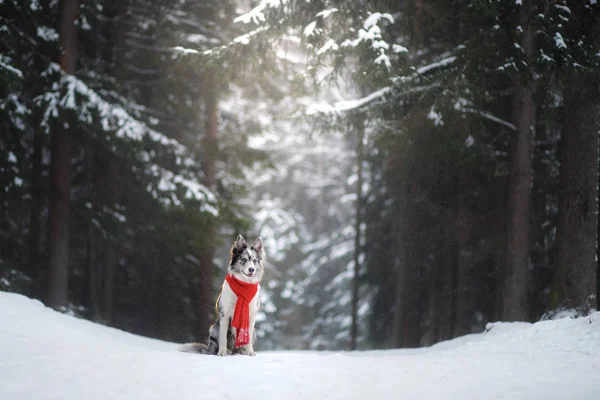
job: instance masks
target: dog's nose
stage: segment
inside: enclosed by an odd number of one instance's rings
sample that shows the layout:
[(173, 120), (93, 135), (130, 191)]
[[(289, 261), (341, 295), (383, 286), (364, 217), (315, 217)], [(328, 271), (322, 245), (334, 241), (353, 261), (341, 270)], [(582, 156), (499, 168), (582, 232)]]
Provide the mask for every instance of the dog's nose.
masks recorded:
[(252, 273), (254, 273), (255, 269), (251, 267), (250, 269), (249, 267), (249, 272)]

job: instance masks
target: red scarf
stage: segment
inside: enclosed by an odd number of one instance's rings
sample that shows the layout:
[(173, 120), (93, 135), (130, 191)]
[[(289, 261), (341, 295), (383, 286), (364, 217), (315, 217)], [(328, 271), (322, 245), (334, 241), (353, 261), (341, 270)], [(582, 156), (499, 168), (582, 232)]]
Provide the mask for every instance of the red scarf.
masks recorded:
[(237, 279), (230, 274), (227, 273), (226, 280), (237, 297), (234, 313), (231, 324), (232, 327), (236, 328), (236, 336), (235, 347), (237, 348), (246, 345), (250, 343), (250, 333), (249, 329), (250, 319), (250, 303), (255, 296), (258, 290), (258, 283), (253, 284), (244, 282)]

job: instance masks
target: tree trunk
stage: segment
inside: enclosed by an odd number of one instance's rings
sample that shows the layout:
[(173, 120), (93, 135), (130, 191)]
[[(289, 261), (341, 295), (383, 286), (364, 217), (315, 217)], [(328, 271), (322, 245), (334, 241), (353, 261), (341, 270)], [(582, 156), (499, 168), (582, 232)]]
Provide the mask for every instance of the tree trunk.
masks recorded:
[(408, 198), (411, 194), (409, 183), (404, 183), (404, 192), (401, 196), (399, 207), (402, 220), (398, 233), (397, 256), (398, 262), (395, 268), (395, 294), (393, 314), (393, 324), (392, 335), (394, 347), (417, 347), (420, 343), (420, 296), (419, 269), (418, 265), (419, 255), (418, 239), (414, 235), (418, 230), (412, 212), (415, 207), (409, 208)]
[[(53, 133), (51, 145), (51, 163), (49, 195), (50, 199), (48, 221), (48, 290), (47, 303), (53, 307), (65, 307), (68, 303), (69, 223), (69, 210), (72, 142), (68, 132), (65, 128), (66, 121), (64, 119)], [(78, 6), (78, 0), (63, 0), (61, 4), (60, 37), (60, 44), (61, 50), (60, 65), (64, 72), (70, 74), (74, 74), (76, 69), (77, 33), (75, 27), (75, 22)]]
[(456, 299), (458, 269), (459, 257), (459, 245), (457, 240), (453, 237), (447, 237), (442, 257), (440, 261), (441, 267), (440, 276), (436, 278), (437, 283), (438, 299), (437, 330), (436, 341), (451, 339), (454, 335), (456, 327), (456, 316), (457, 312)]
[[(40, 239), (42, 203), (42, 133), (38, 130), (34, 131), (33, 145), (33, 150), (31, 158), (31, 200), (29, 214), (29, 251), (28, 274), (35, 283), (39, 280), (40, 266)], [(35, 296), (42, 295), (41, 293), (35, 293)]]
[(564, 111), (560, 149), (559, 213), (556, 242), (558, 251), (553, 279), (552, 307), (566, 307), (586, 310), (595, 307), (594, 296), (596, 292), (596, 261), (598, 194), (598, 151), (599, 111), (594, 99), (594, 88), (582, 78), (574, 78), (568, 81), (563, 91), (563, 103)]
[(105, 253), (103, 281), (103, 319), (104, 323), (111, 325), (113, 318), (113, 289), (114, 275), (118, 262), (118, 255), (116, 246), (109, 237), (105, 241)]
[(437, 328), (436, 341), (446, 340), (453, 337), (456, 328), (457, 311), (456, 300), (460, 251), (457, 227), (457, 223), (459, 212), (459, 178), (453, 175), (451, 185), (451, 189), (447, 197), (449, 213), (449, 217), (444, 226), (445, 231), (444, 246), (439, 263), (440, 269), (439, 274), (433, 278), (436, 280), (436, 291), (438, 294), (438, 313), (436, 321)]
[[(502, 304), (502, 319), (509, 321), (528, 319), (528, 277), (530, 250), (529, 225), (532, 177), (533, 131), (535, 124), (535, 106), (531, 89), (522, 82), (517, 82), (513, 102), (513, 120), (517, 129), (512, 141), (508, 195), (506, 250), (506, 260), (503, 283)], [(527, 59), (532, 60), (533, 44), (533, 34), (530, 27), (526, 26), (525, 11), (521, 10), (521, 19), (524, 23), (525, 30), (522, 43)]]
[[(203, 160), (204, 183), (207, 188), (214, 191), (216, 187), (216, 163), (218, 148), (217, 136), (218, 128), (218, 100), (214, 82), (211, 82), (210, 74), (206, 77), (205, 84), (205, 93), (204, 95), (206, 115), (206, 126), (204, 139)], [(211, 315), (214, 303), (212, 283), (214, 250), (213, 243), (215, 232), (213, 227), (209, 225), (207, 234), (208, 240), (203, 252), (199, 258), (202, 270), (202, 275), (207, 278), (200, 280), (199, 305), (199, 313), (198, 328), (202, 335), (205, 335), (209, 328), (211, 323)]]
[(454, 229), (458, 246), (457, 253), (454, 301), (455, 305), (454, 337), (461, 336), (471, 332), (474, 310), (473, 297), (474, 287), (472, 259), (469, 256), (465, 255), (472, 246), (472, 231), (474, 224), (474, 219), (473, 214), (464, 203), (464, 202), (458, 195), (457, 208)]
[(415, 45), (414, 48), (420, 49), (424, 47), (425, 42), (424, 38), (425, 36), (423, 26), (423, 0), (414, 0), (414, 15), (412, 19), (413, 35)]
[(392, 319), (392, 347), (397, 348), (402, 347), (403, 341), (403, 331), (404, 311), (403, 304), (404, 300), (405, 284), (408, 266), (407, 245), (406, 241), (407, 237), (406, 232), (407, 217), (406, 219), (407, 200), (406, 196), (407, 192), (406, 188), (407, 184), (403, 182), (403, 193), (399, 196), (398, 201), (399, 215), (405, 220), (398, 226), (396, 252), (397, 263), (394, 267), (395, 278), (394, 285), (394, 303)]
[(419, 260), (421, 260), (422, 254), (418, 254), (419, 246), (412, 233), (416, 231), (416, 227), (413, 223), (409, 222), (409, 229), (405, 230), (406, 256), (407, 263), (404, 268), (404, 278), (401, 301), (402, 315), (401, 320), (401, 336), (400, 347), (406, 348), (417, 347), (420, 345), (421, 333), (421, 326), (422, 302), (421, 293), (422, 289), (419, 275), (420, 271)]
[(71, 146), (70, 139), (65, 132), (54, 132), (51, 146), (52, 152), (49, 194), (50, 198), (48, 216), (48, 296), (47, 300), (49, 305), (53, 307), (67, 306), (68, 287), (69, 237), (68, 225), (69, 221), (69, 202), (71, 167)]
[(352, 289), (351, 320), (350, 346), (351, 350), (357, 350), (358, 322), (359, 281), (360, 266), (359, 261), (361, 248), (360, 232), (362, 220), (362, 199), (364, 144), (364, 122), (361, 120), (357, 122), (356, 128), (358, 133), (356, 154), (357, 172), (358, 178), (356, 192), (355, 228), (354, 249), (354, 265)]
[(89, 306), (92, 311), (92, 316), (93, 320), (98, 321), (100, 317), (100, 310), (98, 286), (98, 273), (96, 259), (96, 241), (94, 231), (94, 218), (96, 211), (96, 184), (94, 175), (95, 169), (95, 159), (94, 142), (90, 140), (87, 145), (86, 150), (86, 176), (88, 188), (88, 200), (90, 204), (90, 215), (87, 222), (87, 252), (86, 256), (87, 270), (89, 289)]
[(98, 295), (98, 274), (96, 262), (96, 252), (95, 245), (94, 228), (90, 217), (90, 221), (88, 225), (88, 247), (86, 257), (86, 261), (88, 269), (90, 307), (92, 311), (92, 318), (94, 321), (98, 321), (100, 316), (100, 311)]

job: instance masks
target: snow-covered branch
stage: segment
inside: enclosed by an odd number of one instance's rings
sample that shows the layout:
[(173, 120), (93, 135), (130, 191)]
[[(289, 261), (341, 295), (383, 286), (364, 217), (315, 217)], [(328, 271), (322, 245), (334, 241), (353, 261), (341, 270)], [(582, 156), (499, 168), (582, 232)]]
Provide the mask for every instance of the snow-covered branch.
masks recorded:
[(324, 114), (333, 114), (350, 111), (361, 107), (377, 99), (382, 97), (390, 91), (391, 87), (384, 87), (362, 98), (353, 100), (339, 101), (332, 105), (325, 103), (313, 103), (308, 106), (306, 112), (307, 115)]
[[(59, 73), (60, 77), (52, 86), (52, 90), (35, 98), (35, 103), (44, 109), (41, 127), (49, 133), (51, 120), (59, 117), (61, 110), (70, 110), (75, 111), (77, 119), (81, 123), (89, 125), (94, 124), (100, 126), (102, 131), (114, 134), (116, 138), (136, 142), (141, 142), (146, 139), (170, 149), (175, 157), (175, 163), (184, 171), (193, 167), (198, 167), (197, 162), (190, 157), (188, 149), (180, 143), (150, 128), (144, 123), (133, 117), (121, 105), (109, 103), (82, 81), (75, 76), (64, 73), (57, 64), (52, 63), (45, 74)], [(160, 192), (174, 192), (178, 186), (185, 188), (185, 198), (198, 200), (211, 204), (203, 206), (203, 210), (216, 215), (218, 213), (215, 207), (216, 199), (214, 194), (194, 177), (190, 176), (186, 177), (184, 173), (175, 173), (159, 166), (154, 163), (150, 152), (141, 150), (137, 152), (138, 161), (149, 165), (145, 174), (160, 179), (157, 187)], [(178, 205), (182, 202), (173, 193), (167, 196), (169, 204)], [(158, 192), (149, 186), (148, 191), (158, 198)]]

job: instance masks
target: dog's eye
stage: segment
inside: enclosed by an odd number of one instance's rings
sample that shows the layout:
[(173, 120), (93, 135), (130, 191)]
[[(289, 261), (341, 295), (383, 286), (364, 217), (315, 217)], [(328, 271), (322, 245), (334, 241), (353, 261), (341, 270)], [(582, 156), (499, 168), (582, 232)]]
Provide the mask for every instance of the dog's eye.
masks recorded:
[(246, 263), (247, 261), (247, 259), (246, 258), (242, 258), (241, 262), (242, 260), (242, 263)]

